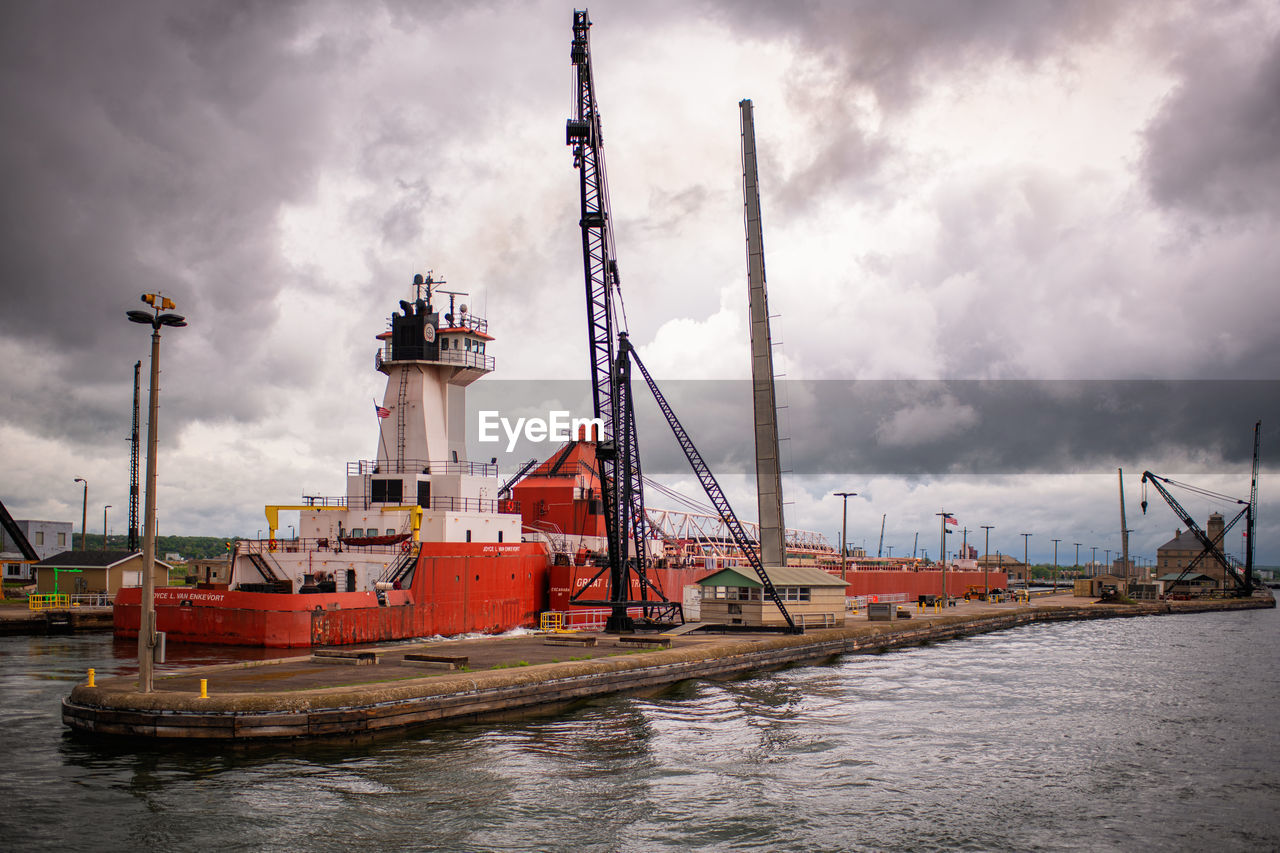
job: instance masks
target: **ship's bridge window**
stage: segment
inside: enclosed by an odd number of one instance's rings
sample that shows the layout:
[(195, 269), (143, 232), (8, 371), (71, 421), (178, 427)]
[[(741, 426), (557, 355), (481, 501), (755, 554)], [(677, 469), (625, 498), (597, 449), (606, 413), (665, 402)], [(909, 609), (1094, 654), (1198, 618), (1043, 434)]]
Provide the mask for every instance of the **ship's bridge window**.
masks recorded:
[(363, 536), (363, 528), (352, 528), (349, 534), (353, 537), (359, 537)]
[(372, 502), (389, 503), (401, 503), (403, 485), (402, 481), (398, 479), (371, 479), (371, 498)]
[(465, 349), (469, 352), (472, 348), (472, 339), (466, 337), (465, 342)]

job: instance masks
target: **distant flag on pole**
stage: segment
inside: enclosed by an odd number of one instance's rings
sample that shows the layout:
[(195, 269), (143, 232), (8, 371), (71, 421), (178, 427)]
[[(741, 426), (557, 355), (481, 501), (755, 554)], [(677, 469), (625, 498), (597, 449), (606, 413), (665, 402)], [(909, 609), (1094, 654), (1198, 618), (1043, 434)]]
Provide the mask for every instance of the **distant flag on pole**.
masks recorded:
[(375, 399), (374, 404), (376, 416), (380, 419), (384, 419), (389, 417), (391, 413), (389, 409), (378, 405)]
[(958, 525), (958, 521), (952, 516), (945, 516), (945, 523), (947, 524), (954, 525)]

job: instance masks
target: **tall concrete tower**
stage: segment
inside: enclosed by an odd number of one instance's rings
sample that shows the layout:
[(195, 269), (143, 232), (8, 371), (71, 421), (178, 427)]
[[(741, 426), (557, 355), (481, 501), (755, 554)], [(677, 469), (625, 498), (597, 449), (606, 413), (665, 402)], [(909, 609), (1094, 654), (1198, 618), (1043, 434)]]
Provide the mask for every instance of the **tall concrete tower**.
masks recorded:
[(765, 567), (786, 566), (785, 534), (773, 362), (767, 296), (752, 101), (745, 99), (740, 102), (744, 180), (745, 225), (746, 231), (754, 421), (761, 559)]

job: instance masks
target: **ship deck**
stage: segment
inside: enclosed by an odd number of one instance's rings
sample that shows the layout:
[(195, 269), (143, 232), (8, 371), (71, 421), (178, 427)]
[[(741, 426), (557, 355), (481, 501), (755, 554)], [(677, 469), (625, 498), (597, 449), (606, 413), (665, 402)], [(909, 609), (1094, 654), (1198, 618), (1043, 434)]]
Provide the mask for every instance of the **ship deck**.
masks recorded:
[[(1030, 604), (962, 602), (944, 614), (901, 604), (913, 614), (909, 621), (869, 622), (865, 613), (849, 620), (844, 627), (811, 630), (802, 635), (726, 633), (641, 634), (657, 646), (636, 648), (629, 636), (584, 633), (572, 635), (538, 634), (313, 650), (317, 654), (220, 666), (158, 670), (153, 693), (139, 694), (132, 676), (77, 686), (63, 705), (63, 719), (75, 732), (111, 736), (251, 741), (327, 737), (362, 738), (418, 726), (545, 712), (612, 692), (656, 690), (689, 678), (727, 677), (847, 654), (888, 649), (1000, 630), (1036, 622), (1275, 607), (1270, 595), (1241, 600), (1100, 604), (1065, 592), (1031, 599)], [(414, 662), (413, 655), (445, 659)], [(199, 694), (203, 680), (208, 697)]]

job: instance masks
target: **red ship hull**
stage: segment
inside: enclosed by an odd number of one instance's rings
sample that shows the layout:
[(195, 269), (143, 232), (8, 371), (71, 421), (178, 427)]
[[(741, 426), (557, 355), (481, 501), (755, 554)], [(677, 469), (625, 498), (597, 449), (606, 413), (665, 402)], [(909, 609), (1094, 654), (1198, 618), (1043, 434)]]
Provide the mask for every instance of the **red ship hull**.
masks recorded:
[[(847, 596), (870, 596), (905, 594), (908, 601), (914, 601), (921, 595), (942, 595), (942, 572), (934, 570), (866, 570), (846, 572)], [(549, 606), (551, 610), (570, 611), (576, 607), (568, 602), (575, 592), (586, 586), (599, 567), (552, 566), (550, 570), (550, 591)], [(705, 567), (685, 567), (681, 568), (652, 568), (648, 570), (649, 577), (663, 590), (671, 601), (682, 602), (683, 588), (711, 574)], [(1008, 575), (1002, 572), (956, 571), (949, 570), (946, 574), (947, 590), (950, 595), (960, 598), (972, 585), (982, 589), (1005, 589), (1008, 585)], [(600, 576), (582, 597), (594, 601), (608, 598), (607, 577)], [(632, 588), (632, 599), (639, 599), (639, 588)]]
[[(194, 588), (159, 588), (155, 593), (157, 630), (166, 633), (166, 641), (282, 648), (379, 642), (428, 636), (502, 632), (519, 627), (536, 627), (540, 612), (547, 609), (547, 559), (545, 550), (537, 544), (425, 543), (409, 589), (384, 591), (382, 604), (374, 592), (297, 593), (287, 594)], [(114, 630), (116, 637), (136, 637), (139, 630), (141, 589), (128, 587), (118, 594), (114, 609)]]

